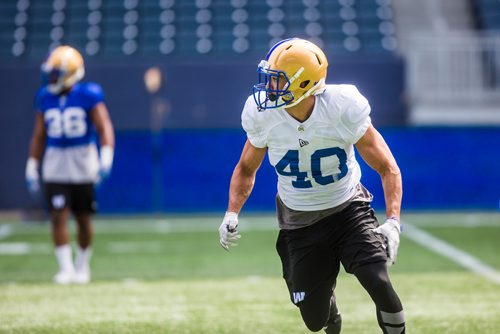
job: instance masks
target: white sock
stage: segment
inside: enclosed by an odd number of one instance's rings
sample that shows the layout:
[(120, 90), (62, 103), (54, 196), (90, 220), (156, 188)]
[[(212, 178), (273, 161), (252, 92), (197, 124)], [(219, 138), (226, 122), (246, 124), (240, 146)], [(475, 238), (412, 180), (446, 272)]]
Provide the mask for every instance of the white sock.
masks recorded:
[(70, 245), (68, 244), (64, 244), (66, 245), (62, 245), (55, 248), (55, 254), (61, 271), (73, 271), (74, 269), (72, 258), (72, 250)]
[(92, 249), (90, 246), (84, 249), (83, 249), (79, 246), (77, 246), (75, 266), (77, 271), (83, 270), (87, 270), (89, 268), (89, 264), (92, 253)]

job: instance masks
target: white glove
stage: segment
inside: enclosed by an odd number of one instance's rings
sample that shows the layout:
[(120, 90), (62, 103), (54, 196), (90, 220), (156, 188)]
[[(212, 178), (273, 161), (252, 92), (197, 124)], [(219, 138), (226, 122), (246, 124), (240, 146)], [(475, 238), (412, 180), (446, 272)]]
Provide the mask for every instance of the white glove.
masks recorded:
[(25, 177), (28, 189), (32, 194), (36, 194), (40, 189), (40, 184), (39, 165), (39, 161), (33, 157), (29, 157), (27, 161), (25, 173)]
[(400, 241), (400, 234), (401, 230), (400, 225), (397, 219), (393, 218), (388, 218), (385, 223), (372, 230), (376, 233), (383, 235), (385, 240), (386, 246), (386, 250), (388, 258), (387, 261), (388, 265), (394, 264), (396, 260), (398, 249)]
[(242, 237), (237, 230), (238, 222), (238, 214), (234, 212), (226, 212), (223, 221), (219, 227), (220, 243), (223, 248), (228, 252), (230, 246), (237, 246), (236, 241)]
[(100, 159), (99, 164), (100, 162), (99, 171), (99, 179), (97, 183), (100, 183), (110, 175), (113, 163), (114, 153), (114, 148), (110, 146), (106, 145), (107, 146), (102, 146), (100, 152)]

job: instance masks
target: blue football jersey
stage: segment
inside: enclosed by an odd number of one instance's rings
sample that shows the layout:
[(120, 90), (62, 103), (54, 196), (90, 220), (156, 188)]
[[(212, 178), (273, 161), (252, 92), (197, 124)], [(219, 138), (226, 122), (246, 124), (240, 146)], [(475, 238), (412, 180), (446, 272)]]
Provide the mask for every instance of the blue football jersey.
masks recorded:
[(102, 89), (99, 84), (88, 82), (76, 84), (67, 95), (58, 95), (50, 93), (46, 87), (42, 87), (38, 92), (35, 99), (35, 108), (43, 114), (46, 128), (47, 138), (46, 147), (67, 147), (84, 145), (95, 141), (96, 137), (95, 129), (90, 118), (90, 112), (98, 103), (103, 101), (104, 97)]
[(46, 148), (42, 168), (42, 177), (47, 182), (78, 183), (87, 183), (96, 181), (99, 167), (99, 163), (96, 142), (96, 131), (89, 114), (99, 102), (103, 102), (104, 98), (101, 86), (95, 83), (87, 82), (74, 85), (68, 94), (62, 95), (52, 94), (44, 86), (39, 90), (35, 99), (35, 109), (43, 115), (46, 131)]

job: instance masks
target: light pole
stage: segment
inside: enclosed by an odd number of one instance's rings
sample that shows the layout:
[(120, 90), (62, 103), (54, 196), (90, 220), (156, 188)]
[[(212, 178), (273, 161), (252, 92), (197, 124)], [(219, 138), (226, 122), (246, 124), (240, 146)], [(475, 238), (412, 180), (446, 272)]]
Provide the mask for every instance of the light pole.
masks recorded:
[(164, 122), (169, 108), (168, 101), (159, 92), (163, 81), (163, 76), (160, 68), (156, 67), (151, 67), (144, 73), (144, 80), (145, 86), (149, 94), (150, 122), (152, 157), (152, 208), (153, 212), (160, 213), (164, 211), (164, 175), (163, 171), (164, 141), (163, 134)]

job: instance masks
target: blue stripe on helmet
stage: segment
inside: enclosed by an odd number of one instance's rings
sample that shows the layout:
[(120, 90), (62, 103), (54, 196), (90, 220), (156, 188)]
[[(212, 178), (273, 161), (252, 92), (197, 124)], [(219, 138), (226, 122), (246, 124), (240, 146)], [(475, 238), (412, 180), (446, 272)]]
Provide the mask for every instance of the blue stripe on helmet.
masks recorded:
[(291, 38), (285, 39), (283, 40), (278, 42), (274, 45), (272, 47), (267, 54), (265, 60), (269, 60), (270, 56), (275, 49), (281, 44), (291, 40), (297, 40), (300, 38), (293, 37), (295, 38)]

